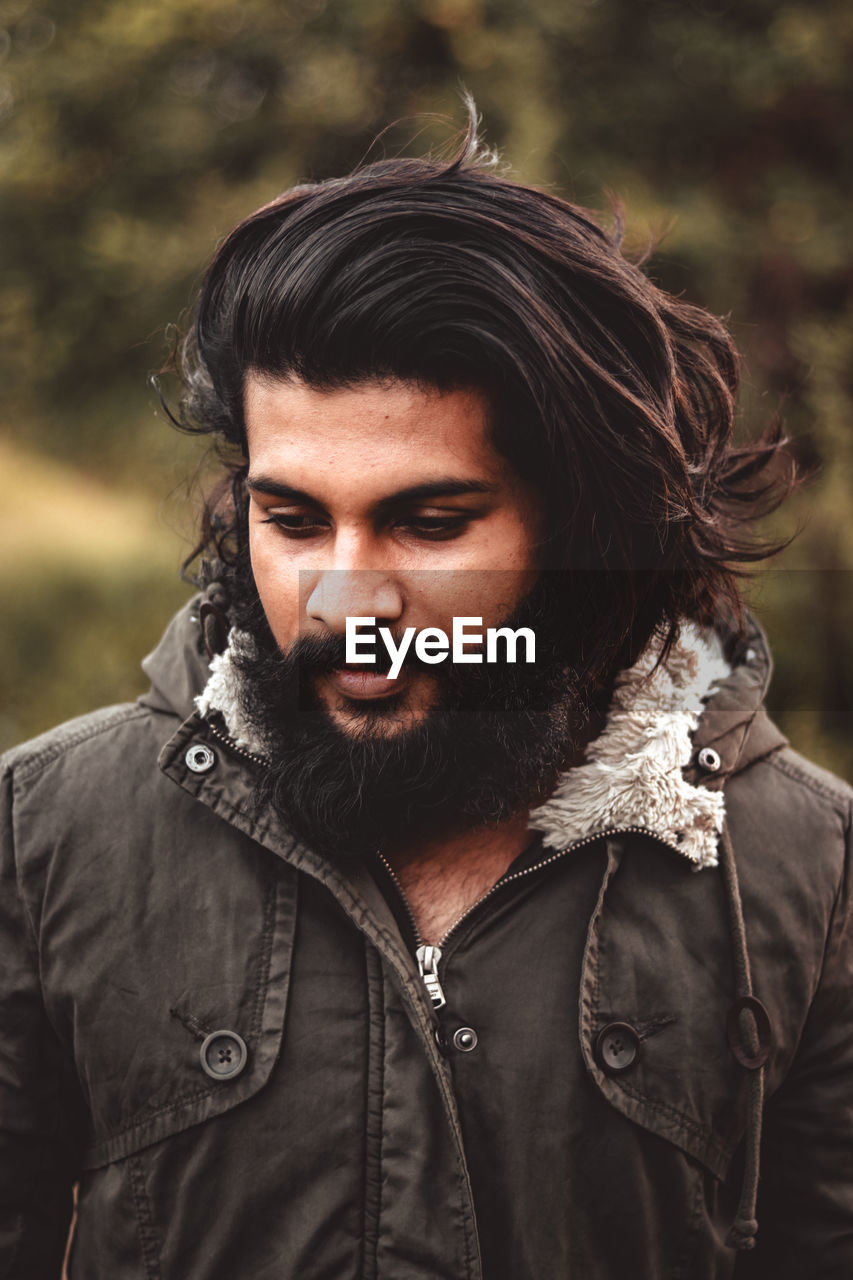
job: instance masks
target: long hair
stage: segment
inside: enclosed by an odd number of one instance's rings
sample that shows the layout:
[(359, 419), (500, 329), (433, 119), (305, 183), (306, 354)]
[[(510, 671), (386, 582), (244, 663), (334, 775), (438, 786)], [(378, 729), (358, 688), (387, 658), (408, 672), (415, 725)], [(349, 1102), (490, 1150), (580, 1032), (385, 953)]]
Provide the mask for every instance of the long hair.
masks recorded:
[(671, 642), (684, 618), (738, 632), (744, 619), (738, 577), (744, 565), (769, 553), (752, 535), (754, 518), (779, 504), (794, 481), (775, 475), (783, 442), (777, 421), (751, 446), (735, 447), (733, 435), (739, 359), (725, 326), (708, 312), (667, 294), (621, 253), (621, 218), (610, 232), (586, 209), (502, 176), (481, 149), (473, 114), (465, 141), (453, 160), (393, 159), (371, 164), (343, 178), (293, 188), (242, 221), (220, 245), (203, 280), (192, 325), (177, 358), (184, 391), (176, 419), (185, 430), (210, 434), (226, 447), (227, 466), (205, 509), (197, 554), (215, 555), (226, 567), (246, 563), (246, 443), (242, 393), (247, 370), (300, 379), (319, 390), (347, 387), (369, 380), (396, 379), (445, 390), (471, 387), (486, 394), (493, 445), (541, 495), (547, 533), (543, 564), (563, 571), (577, 635), (573, 660), (602, 677), (633, 661), (657, 629)]

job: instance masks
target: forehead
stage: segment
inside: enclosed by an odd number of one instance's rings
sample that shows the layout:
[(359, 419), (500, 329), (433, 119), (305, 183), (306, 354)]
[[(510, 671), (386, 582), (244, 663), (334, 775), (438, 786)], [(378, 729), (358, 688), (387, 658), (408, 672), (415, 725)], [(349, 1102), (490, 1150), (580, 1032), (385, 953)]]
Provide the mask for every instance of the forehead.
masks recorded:
[(490, 443), (488, 424), (489, 403), (482, 393), (469, 389), (445, 391), (400, 381), (370, 381), (332, 390), (321, 390), (294, 379), (281, 379), (250, 372), (246, 379), (244, 408), (251, 473), (287, 469), (288, 482), (304, 484), (310, 477), (359, 477), (396, 483), (403, 479), (432, 479), (436, 473), (498, 480), (506, 474), (507, 465)]

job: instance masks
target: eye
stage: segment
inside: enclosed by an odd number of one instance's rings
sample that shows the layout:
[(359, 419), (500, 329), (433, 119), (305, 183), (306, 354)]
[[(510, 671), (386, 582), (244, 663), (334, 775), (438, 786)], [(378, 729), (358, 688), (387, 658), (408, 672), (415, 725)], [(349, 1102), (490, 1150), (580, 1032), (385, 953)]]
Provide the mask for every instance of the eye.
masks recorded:
[(432, 541), (438, 541), (452, 538), (463, 532), (470, 522), (471, 516), (468, 512), (449, 516), (424, 516), (407, 518), (398, 522), (398, 527), (411, 533), (416, 537)]
[(270, 515), (263, 519), (260, 523), (276, 525), (287, 537), (297, 539), (316, 536), (328, 527), (317, 517), (310, 514), (301, 513), (291, 514), (280, 513)]

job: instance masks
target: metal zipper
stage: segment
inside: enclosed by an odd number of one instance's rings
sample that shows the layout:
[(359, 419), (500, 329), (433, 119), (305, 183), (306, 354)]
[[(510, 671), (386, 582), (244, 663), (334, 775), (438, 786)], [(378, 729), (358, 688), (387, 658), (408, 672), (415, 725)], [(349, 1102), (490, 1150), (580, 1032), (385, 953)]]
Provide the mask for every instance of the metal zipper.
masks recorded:
[(442, 953), (439, 947), (427, 945), (419, 945), (416, 952), (420, 974), (435, 1009), (442, 1008), (447, 1002), (438, 975), (438, 966)]
[(441, 1008), (447, 1003), (438, 975), (438, 964), (442, 954), (440, 946), (432, 946), (424, 944), (411, 904), (394, 869), (381, 851), (377, 851), (379, 859), (396, 888), (408, 916), (416, 944), (415, 957), (417, 961), (420, 975), (429, 995), (434, 1009)]
[(224, 733), (208, 720), (205, 723), (210, 733), (221, 741), (227, 744), (231, 750), (256, 764), (266, 767), (269, 765), (269, 761), (258, 755), (238, 745), (230, 734)]
[(399, 893), (408, 915), (416, 942), (415, 956), (418, 963), (419, 972), (435, 1009), (443, 1007), (446, 1001), (438, 973), (438, 964), (442, 957), (442, 950), (453, 932), (460, 926), (492, 896), (509, 884), (526, 877), (554, 863), (567, 854), (602, 839), (617, 835), (635, 834), (648, 835), (677, 852), (682, 853), (676, 844), (664, 840), (649, 828), (638, 826), (620, 828), (608, 828), (578, 840), (531, 866), (502, 877), (483, 895), (459, 916), (441, 938), (437, 946), (425, 945), (411, 905), (393, 868), (382, 853), (378, 853), (379, 858)]

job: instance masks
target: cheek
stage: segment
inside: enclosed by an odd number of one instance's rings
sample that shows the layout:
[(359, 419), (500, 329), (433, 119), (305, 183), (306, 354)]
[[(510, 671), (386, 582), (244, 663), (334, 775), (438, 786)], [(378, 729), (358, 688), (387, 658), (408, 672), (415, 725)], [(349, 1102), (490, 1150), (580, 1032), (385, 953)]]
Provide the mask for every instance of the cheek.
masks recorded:
[(276, 549), (268, 535), (265, 527), (260, 530), (252, 525), (249, 540), (252, 570), (261, 603), (274, 637), (281, 647), (289, 646), (297, 637), (299, 626), (299, 574)]
[(458, 615), (482, 617), (484, 626), (495, 625), (508, 617), (535, 585), (537, 574), (531, 570), (485, 570), (467, 574), (455, 596), (453, 611)]
[(513, 569), (480, 568), (471, 565), (454, 570), (414, 575), (408, 579), (408, 613), (404, 621), (419, 626), (436, 626), (451, 635), (454, 617), (481, 618), (485, 627), (499, 624), (509, 617), (535, 585), (539, 573), (534, 569), (523, 568)]
[(539, 520), (527, 520), (519, 515), (505, 519), (482, 531), (484, 535), (473, 554), (467, 560), (465, 570), (458, 574), (455, 581), (451, 612), (459, 615), (482, 616), (485, 623), (491, 624), (506, 617), (533, 588), (539, 575), (541, 564), (539, 554)]

